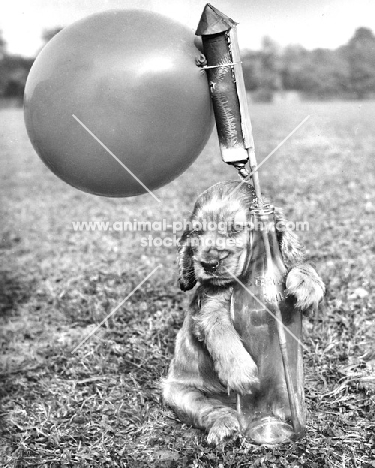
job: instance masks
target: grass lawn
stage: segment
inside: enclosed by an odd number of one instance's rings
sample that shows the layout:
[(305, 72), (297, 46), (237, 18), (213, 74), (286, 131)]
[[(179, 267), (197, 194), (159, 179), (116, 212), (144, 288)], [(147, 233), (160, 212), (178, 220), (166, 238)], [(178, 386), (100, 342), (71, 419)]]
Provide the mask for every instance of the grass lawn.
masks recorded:
[[(235, 171), (221, 162), (217, 140), (213, 136), (199, 158), (179, 179), (157, 191), (161, 204), (148, 195), (126, 199), (101, 198), (78, 191), (56, 178), (37, 157), (27, 138), (21, 109), (0, 110), (1, 244), (1, 386), (0, 467), (195, 467), (375, 467), (375, 343), (374, 278), (375, 252), (374, 235), (375, 197), (375, 102), (335, 103), (268, 104), (250, 106), (259, 163), (308, 114), (310, 118), (259, 171), (263, 188), (275, 205), (283, 207), (290, 221), (309, 221), (310, 231), (300, 233), (309, 255), (327, 285), (326, 300), (318, 316), (305, 319), (305, 381), (308, 422), (306, 438), (277, 448), (258, 447), (242, 439), (214, 449), (206, 443), (204, 433), (181, 423), (162, 403), (158, 381), (166, 374), (176, 336), (190, 296), (178, 290), (175, 246), (142, 246), (142, 239), (150, 234), (164, 239), (173, 235), (170, 227), (161, 232), (101, 231), (74, 231), (72, 221), (165, 221), (169, 224), (185, 219), (199, 192), (218, 181), (236, 178)], [(73, 354), (72, 349), (159, 264), (157, 272), (118, 309), (93, 337)]]

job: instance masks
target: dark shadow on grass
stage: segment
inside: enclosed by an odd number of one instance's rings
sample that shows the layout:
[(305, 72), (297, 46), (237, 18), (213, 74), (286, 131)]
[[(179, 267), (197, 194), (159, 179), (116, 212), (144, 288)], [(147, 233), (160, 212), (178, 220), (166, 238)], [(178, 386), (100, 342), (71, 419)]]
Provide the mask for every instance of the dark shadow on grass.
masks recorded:
[(37, 285), (36, 279), (26, 280), (24, 277), (18, 276), (16, 271), (0, 271), (0, 317), (4, 318), (13, 315), (21, 304), (25, 304), (35, 292)]

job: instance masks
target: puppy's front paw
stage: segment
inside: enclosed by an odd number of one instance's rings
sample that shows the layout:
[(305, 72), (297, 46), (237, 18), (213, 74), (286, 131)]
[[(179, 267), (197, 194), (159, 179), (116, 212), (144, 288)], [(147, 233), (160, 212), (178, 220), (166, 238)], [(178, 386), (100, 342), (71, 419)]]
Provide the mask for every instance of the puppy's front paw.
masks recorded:
[(286, 283), (287, 293), (296, 297), (297, 301), (296, 306), (302, 309), (307, 309), (312, 306), (316, 306), (323, 298), (325, 290), (324, 284), (314, 269), (310, 265), (302, 264), (291, 269), (287, 276)]
[(253, 388), (259, 386), (258, 369), (255, 363), (249, 354), (243, 349), (231, 356), (228, 355), (222, 362), (218, 363), (217, 367), (219, 378), (229, 390), (234, 390), (241, 394), (250, 394)]
[(229, 415), (222, 416), (217, 419), (211, 428), (208, 435), (207, 440), (208, 443), (217, 445), (222, 442), (226, 438), (232, 436), (239, 435), (241, 429), (240, 424), (236, 416), (232, 414), (227, 414)]

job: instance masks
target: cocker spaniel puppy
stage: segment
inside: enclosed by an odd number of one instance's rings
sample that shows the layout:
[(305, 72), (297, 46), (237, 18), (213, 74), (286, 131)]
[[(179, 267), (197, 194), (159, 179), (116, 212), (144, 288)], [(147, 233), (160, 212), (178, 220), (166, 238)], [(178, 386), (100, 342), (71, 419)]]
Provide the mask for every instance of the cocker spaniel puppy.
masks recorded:
[[(230, 390), (246, 395), (259, 384), (256, 364), (245, 348), (231, 321), (230, 303), (235, 277), (241, 280), (250, 268), (252, 251), (249, 240), (250, 207), (256, 198), (251, 185), (244, 183), (238, 189), (238, 181), (219, 182), (201, 194), (197, 200), (187, 229), (181, 237), (179, 250), (180, 288), (184, 291), (190, 290), (198, 283), (190, 308), (187, 313), (183, 325), (176, 338), (175, 352), (167, 377), (162, 383), (164, 401), (186, 422), (209, 431), (207, 442), (219, 443), (226, 437), (240, 432), (240, 422), (232, 401), (228, 395)], [(320, 301), (324, 293), (324, 285), (313, 268), (304, 263), (303, 249), (294, 233), (288, 229), (280, 211), (276, 211), (276, 233), (284, 263), (288, 270), (286, 281), (287, 293), (295, 296), (297, 307), (307, 309)]]

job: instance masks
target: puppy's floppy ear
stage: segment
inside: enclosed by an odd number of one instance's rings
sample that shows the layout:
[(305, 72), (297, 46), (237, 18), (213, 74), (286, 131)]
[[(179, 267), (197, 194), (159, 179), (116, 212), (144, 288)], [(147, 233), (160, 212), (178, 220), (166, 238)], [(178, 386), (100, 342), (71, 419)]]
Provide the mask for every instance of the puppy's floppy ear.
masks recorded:
[(192, 248), (190, 242), (190, 231), (187, 229), (182, 235), (179, 241), (178, 249), (179, 257), (178, 261), (179, 265), (179, 281), (178, 279), (179, 286), (182, 291), (187, 291), (191, 289), (195, 286), (196, 282), (194, 266), (193, 261), (193, 253)]
[(283, 260), (287, 268), (289, 269), (298, 264), (304, 261), (305, 254), (303, 246), (300, 242), (295, 232), (288, 227), (287, 222), (285, 218), (281, 209), (275, 207), (276, 231), (278, 241), (280, 246), (280, 250), (282, 255)]

